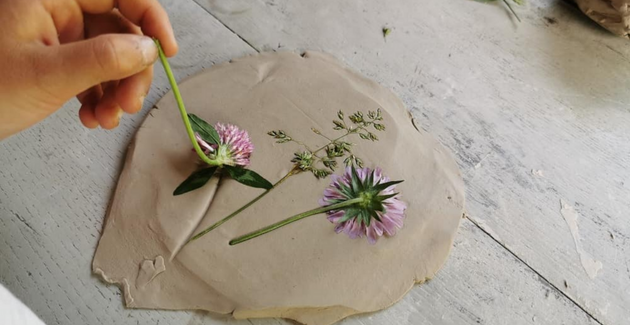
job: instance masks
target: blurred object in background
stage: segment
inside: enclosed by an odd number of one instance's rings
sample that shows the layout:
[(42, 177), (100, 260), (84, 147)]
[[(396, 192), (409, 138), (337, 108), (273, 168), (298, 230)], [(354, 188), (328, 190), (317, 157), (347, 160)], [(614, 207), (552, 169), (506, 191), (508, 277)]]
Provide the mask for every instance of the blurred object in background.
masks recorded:
[(600, 25), (616, 35), (624, 37), (630, 37), (630, 12), (629, 10), (630, 0), (574, 0), (583, 12)]

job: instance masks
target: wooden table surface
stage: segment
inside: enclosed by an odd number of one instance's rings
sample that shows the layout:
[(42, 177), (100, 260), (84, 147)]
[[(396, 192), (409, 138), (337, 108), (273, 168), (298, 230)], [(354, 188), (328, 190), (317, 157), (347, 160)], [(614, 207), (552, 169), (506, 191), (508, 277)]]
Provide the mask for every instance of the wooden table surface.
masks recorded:
[[(454, 152), (466, 182), (468, 217), (463, 221), (450, 258), (434, 280), (413, 289), (401, 302), (382, 312), (351, 317), (341, 324), (630, 324), (630, 165), (630, 45), (627, 39), (613, 37), (564, 1), (531, 0), (517, 9), (523, 23), (516, 22), (499, 2), (493, 5), (464, 0), (318, 1), (262, 0), (164, 0), (182, 50), (171, 62), (179, 80), (218, 63), (262, 51), (293, 51), (316, 50), (331, 53), (352, 68), (388, 87), (401, 97), (420, 125)], [(121, 169), (126, 147), (152, 105), (170, 89), (160, 66), (143, 112), (124, 120), (115, 132), (85, 130), (77, 119), (78, 103), (74, 100), (44, 122), (0, 143), (0, 281), (49, 324), (290, 324), (280, 319), (241, 321), (201, 312), (125, 310), (118, 287), (104, 284), (91, 274), (91, 260), (100, 234), (105, 212)], [(391, 33), (384, 40), (381, 28), (390, 27)]]

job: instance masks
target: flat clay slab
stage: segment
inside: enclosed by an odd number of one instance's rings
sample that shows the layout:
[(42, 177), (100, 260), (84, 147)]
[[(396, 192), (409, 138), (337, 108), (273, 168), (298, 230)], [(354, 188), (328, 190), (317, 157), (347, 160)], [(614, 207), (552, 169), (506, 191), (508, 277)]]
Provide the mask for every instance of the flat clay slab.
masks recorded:
[(255, 146), (251, 168), (274, 183), (290, 170), (292, 154), (300, 148), (294, 144), (277, 144), (265, 133), (281, 128), (291, 135), (315, 146), (324, 145), (323, 139), (310, 131), (314, 127), (331, 136), (335, 135), (332, 122), (339, 109), (346, 113), (382, 109), (387, 131), (378, 133), (381, 141), (373, 142), (352, 138), (355, 154), (363, 159), (367, 167), (381, 167), (389, 178), (406, 180), (397, 187), (408, 206), (404, 227), (395, 237), (382, 237), (376, 245), (369, 245), (365, 238), (352, 240), (343, 234), (335, 234), (333, 225), (322, 215), (308, 218), (267, 235), (236, 246), (228, 246), (229, 239), (315, 207), (330, 179), (317, 180), (308, 172), (292, 177), (266, 197), (234, 219), (192, 244), (182, 246), (189, 236), (207, 227), (259, 194), (262, 190), (245, 187), (230, 179), (214, 180), (199, 190), (174, 198), (171, 193), (198, 165), (180, 118), (172, 92), (166, 95), (142, 124), (129, 148), (125, 163), (93, 262), (93, 270), (107, 282), (119, 284), (123, 289), (127, 307), (158, 309), (200, 309), (241, 318), (280, 317), (311, 325), (329, 325), (350, 315), (384, 309), (402, 298), (413, 286), (433, 277), (446, 259), (464, 211), (464, 188), (461, 176), (452, 156), (433, 137), (415, 128), (401, 101), (392, 93), (375, 83), (341, 66), (339, 62), (325, 54), (308, 52), (301, 56), (293, 53), (267, 53), (243, 58), (215, 66), (183, 82), (181, 88), (188, 110), (212, 124), (216, 122), (232, 123), (249, 131)]

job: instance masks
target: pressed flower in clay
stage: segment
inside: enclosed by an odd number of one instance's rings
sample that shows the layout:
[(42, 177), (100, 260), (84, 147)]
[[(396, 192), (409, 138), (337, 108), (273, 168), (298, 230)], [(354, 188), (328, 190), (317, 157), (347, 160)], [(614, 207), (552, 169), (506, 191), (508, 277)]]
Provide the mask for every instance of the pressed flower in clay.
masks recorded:
[(241, 236), (230, 241), (230, 245), (239, 244), (270, 232), (307, 217), (324, 213), (328, 213), (328, 220), (336, 225), (335, 230), (338, 234), (343, 232), (353, 239), (365, 236), (370, 244), (375, 244), (382, 235), (394, 236), (398, 229), (402, 228), (406, 204), (399, 199), (399, 194), (395, 192), (395, 186), (403, 181), (390, 181), (388, 177), (384, 176), (379, 168), (372, 170), (368, 168), (357, 169), (352, 166), (345, 169), (345, 173), (341, 176), (334, 175), (332, 183), (324, 192), (324, 196), (320, 201), (322, 207), (307, 211), (248, 234)]
[(229, 124), (216, 123), (215, 127), (220, 139), (219, 144), (212, 144), (208, 143), (196, 132), (195, 137), (198, 143), (202, 148), (206, 155), (213, 158), (221, 164), (224, 165), (246, 167), (250, 165), (250, 157), (254, 149), (254, 147), (247, 132), (238, 128), (239, 127)]
[(217, 123), (215, 128), (194, 114), (187, 113), (178, 87), (171, 69), (159, 43), (159, 41), (155, 40), (159, 55), (175, 97), (184, 124), (189, 138), (195, 151), (201, 160), (205, 163), (206, 167), (194, 172), (175, 189), (172, 195), (180, 195), (204, 186), (214, 175), (221, 175), (224, 170), (232, 178), (242, 184), (256, 188), (271, 189), (273, 185), (254, 171), (244, 168), (250, 164), (250, 157), (253, 151), (253, 146), (247, 132), (233, 125)]
[[(395, 184), (400, 182), (390, 182), (389, 178), (383, 175), (380, 167), (373, 170), (366, 168), (357, 169), (356, 171), (359, 181), (354, 183), (352, 168), (347, 168), (343, 176), (331, 175), (332, 183), (324, 192), (324, 197), (319, 201), (322, 207), (330, 206), (357, 197), (364, 198), (364, 204), (356, 208), (349, 208), (328, 211), (328, 220), (336, 225), (335, 232), (343, 232), (351, 238), (366, 236), (371, 244), (376, 243), (378, 237), (385, 235), (394, 236), (397, 230), (403, 227), (403, 222), (406, 205), (395, 192)], [(361, 186), (352, 186), (360, 182)], [(379, 195), (382, 200), (378, 200)]]

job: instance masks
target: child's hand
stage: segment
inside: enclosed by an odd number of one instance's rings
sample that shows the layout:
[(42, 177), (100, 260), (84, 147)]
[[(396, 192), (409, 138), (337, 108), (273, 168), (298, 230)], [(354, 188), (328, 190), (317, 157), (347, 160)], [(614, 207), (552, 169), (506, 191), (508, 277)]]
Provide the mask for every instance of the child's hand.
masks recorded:
[(0, 0), (0, 139), (5, 138), (38, 122), (52, 113), (75, 95), (82, 104), (79, 114), (82, 123), (89, 128), (101, 127), (107, 129), (116, 128), (123, 112), (134, 113), (141, 109), (143, 100), (149, 90), (152, 78), (152, 65), (157, 57), (157, 50), (152, 40), (142, 34), (160, 39), (166, 55), (173, 56), (177, 51), (177, 45), (166, 13), (156, 0)]

